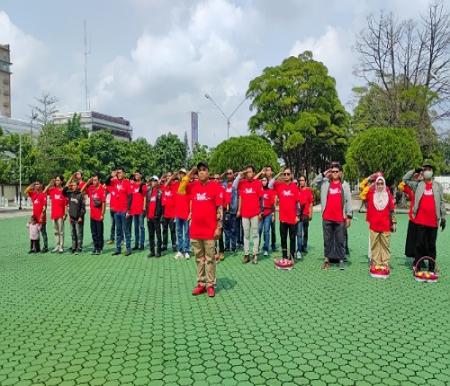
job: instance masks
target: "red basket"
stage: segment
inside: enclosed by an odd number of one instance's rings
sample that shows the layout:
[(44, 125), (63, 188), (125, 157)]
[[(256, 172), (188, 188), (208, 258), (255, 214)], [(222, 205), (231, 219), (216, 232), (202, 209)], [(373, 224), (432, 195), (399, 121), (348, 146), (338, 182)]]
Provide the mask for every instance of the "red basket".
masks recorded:
[(275, 260), (275, 268), (285, 270), (291, 270), (294, 266), (294, 261), (289, 259), (277, 259), (279, 260)]
[(372, 277), (377, 278), (385, 279), (389, 277), (390, 275), (390, 270), (388, 266), (381, 266), (380, 268), (376, 268), (378, 267), (374, 265), (371, 265), (369, 272)]
[[(413, 273), (416, 281), (423, 282), (428, 282), (433, 283), (437, 282), (439, 277), (439, 273), (438, 266), (437, 266), (435, 258), (433, 258), (429, 256), (423, 256), (418, 260), (413, 269)], [(435, 264), (435, 272), (425, 271), (418, 270), (422, 261), (426, 261), (425, 260), (429, 261), (433, 261)]]

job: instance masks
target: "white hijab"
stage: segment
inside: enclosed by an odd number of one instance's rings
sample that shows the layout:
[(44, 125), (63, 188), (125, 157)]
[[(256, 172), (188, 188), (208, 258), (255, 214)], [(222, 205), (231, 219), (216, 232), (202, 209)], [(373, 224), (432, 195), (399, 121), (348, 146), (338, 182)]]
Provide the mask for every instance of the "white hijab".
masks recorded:
[[(380, 176), (376, 178), (375, 185), (375, 191), (373, 197), (373, 202), (376, 209), (380, 211), (384, 210), (388, 204), (389, 200), (389, 196), (386, 187), (385, 179)], [(376, 185), (379, 180), (383, 181), (384, 186), (382, 191), (378, 191)]]

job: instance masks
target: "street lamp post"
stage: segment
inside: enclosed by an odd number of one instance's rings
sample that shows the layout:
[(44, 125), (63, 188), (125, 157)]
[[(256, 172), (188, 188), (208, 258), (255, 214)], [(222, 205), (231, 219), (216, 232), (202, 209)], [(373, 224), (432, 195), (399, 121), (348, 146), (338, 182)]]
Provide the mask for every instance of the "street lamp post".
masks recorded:
[(22, 210), (22, 135), (23, 134), (19, 133), (19, 210)]
[(227, 123), (227, 139), (229, 139), (230, 135), (230, 133), (231, 119), (238, 110), (247, 99), (248, 98), (244, 98), (237, 106), (228, 117), (225, 113), (217, 103), (209, 94), (205, 94), (205, 98), (209, 100), (219, 111), (225, 118)]

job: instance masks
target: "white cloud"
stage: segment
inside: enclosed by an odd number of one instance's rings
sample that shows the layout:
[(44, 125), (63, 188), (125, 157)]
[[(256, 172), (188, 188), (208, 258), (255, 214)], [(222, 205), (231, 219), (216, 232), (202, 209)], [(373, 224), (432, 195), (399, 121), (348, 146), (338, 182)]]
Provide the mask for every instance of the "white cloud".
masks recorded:
[(303, 40), (296, 41), (289, 54), (296, 56), (306, 50), (312, 51), (315, 59), (324, 63), (327, 67), (331, 76), (336, 79), (337, 87), (341, 100), (344, 105), (348, 103), (350, 99), (352, 85), (355, 81), (351, 71), (356, 61), (356, 56), (351, 46), (354, 41), (354, 35), (353, 31), (335, 27), (327, 26), (324, 35), (317, 37), (309, 37)]

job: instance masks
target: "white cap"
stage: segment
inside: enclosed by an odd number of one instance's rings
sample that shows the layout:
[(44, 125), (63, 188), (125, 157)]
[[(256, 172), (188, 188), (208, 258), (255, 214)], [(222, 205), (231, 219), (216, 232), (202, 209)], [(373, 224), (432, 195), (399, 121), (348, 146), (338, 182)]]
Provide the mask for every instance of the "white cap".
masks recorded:
[(159, 180), (158, 176), (154, 175), (151, 177), (151, 180), (159, 181)]

